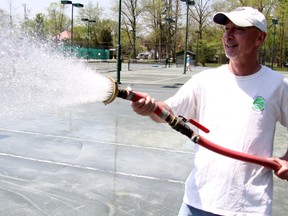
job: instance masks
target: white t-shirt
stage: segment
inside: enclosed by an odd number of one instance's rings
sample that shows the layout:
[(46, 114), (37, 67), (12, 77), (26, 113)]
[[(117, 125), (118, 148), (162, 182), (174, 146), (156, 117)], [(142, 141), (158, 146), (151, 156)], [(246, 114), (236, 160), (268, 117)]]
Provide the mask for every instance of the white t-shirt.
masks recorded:
[[(229, 71), (227, 64), (215, 69), (206, 70), (195, 75), (172, 97), (166, 101), (175, 115), (181, 115), (188, 119), (192, 117), (211, 130), (209, 134), (205, 134), (200, 131), (200, 135), (217, 144), (238, 151), (265, 157), (272, 157), (273, 143), (276, 122), (279, 121), (283, 126), (288, 127), (288, 81), (283, 75), (279, 74), (264, 66), (257, 73), (247, 76), (236, 76)], [(201, 146), (195, 145), (195, 161), (193, 169), (186, 182), (184, 199), (185, 203), (199, 209), (221, 215), (261, 215), (270, 216), (272, 210), (273, 178), (272, 171), (268, 169), (255, 164), (243, 162), (220, 155), (208, 150)]]

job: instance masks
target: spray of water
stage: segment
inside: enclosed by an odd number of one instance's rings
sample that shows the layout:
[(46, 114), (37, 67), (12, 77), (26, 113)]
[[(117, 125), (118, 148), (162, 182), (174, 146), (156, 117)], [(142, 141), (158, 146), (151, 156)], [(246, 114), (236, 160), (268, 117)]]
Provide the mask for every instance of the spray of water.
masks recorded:
[(15, 34), (7, 35), (7, 31), (0, 31), (0, 116), (20, 116), (35, 110), (37, 111), (45, 109), (55, 108), (99, 101), (104, 101), (109, 93), (110, 83), (109, 79), (90, 69), (78, 60), (74, 58), (64, 56), (63, 52), (59, 52), (57, 47), (47, 42), (43, 43), (33, 39)]

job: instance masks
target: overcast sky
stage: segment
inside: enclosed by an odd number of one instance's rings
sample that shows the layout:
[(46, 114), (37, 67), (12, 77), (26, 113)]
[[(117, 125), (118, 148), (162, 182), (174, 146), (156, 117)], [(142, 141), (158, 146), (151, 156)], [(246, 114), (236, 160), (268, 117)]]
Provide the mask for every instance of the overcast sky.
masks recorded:
[[(24, 15), (24, 9), (23, 4), (26, 3), (27, 7), (28, 10), (29, 8), (29, 14), (28, 14), (30, 18), (35, 16), (35, 14), (40, 13), (46, 13), (49, 6), (52, 2), (57, 2), (57, 0), (1, 0), (0, 3), (0, 8), (6, 10), (9, 14), (10, 8), (10, 3), (12, 3), (12, 14), (17, 14), (25, 16)], [(104, 8), (104, 13), (108, 13), (108, 11), (113, 1), (114, 2), (116, 1), (114, 0), (73, 0), (73, 3), (81, 3), (85, 6), (90, 1), (95, 4), (98, 2), (101, 7)], [(75, 15), (77, 14), (77, 9), (74, 9)]]

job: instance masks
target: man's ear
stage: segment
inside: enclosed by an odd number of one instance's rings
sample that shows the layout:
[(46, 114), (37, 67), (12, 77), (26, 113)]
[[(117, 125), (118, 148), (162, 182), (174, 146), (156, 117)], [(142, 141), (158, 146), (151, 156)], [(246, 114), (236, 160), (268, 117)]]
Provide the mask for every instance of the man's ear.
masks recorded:
[(256, 39), (256, 45), (258, 46), (262, 45), (266, 38), (266, 35), (268, 35), (264, 32), (260, 32), (257, 38)]

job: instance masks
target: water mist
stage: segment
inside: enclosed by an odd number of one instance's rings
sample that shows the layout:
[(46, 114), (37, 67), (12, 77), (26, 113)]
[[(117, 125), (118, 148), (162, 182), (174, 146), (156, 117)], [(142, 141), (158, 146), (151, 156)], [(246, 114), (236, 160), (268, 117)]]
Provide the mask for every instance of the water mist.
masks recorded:
[(110, 80), (89, 68), (82, 62), (78, 59), (64, 56), (63, 52), (58, 51), (59, 47), (52, 43), (40, 41), (33, 38), (13, 33), (7, 35), (8, 32), (0, 29), (0, 105), (1, 109), (0, 116), (7, 116), (18, 117), (33, 111), (39, 111), (52, 108), (57, 108), (105, 100), (109, 91), (110, 85)]

